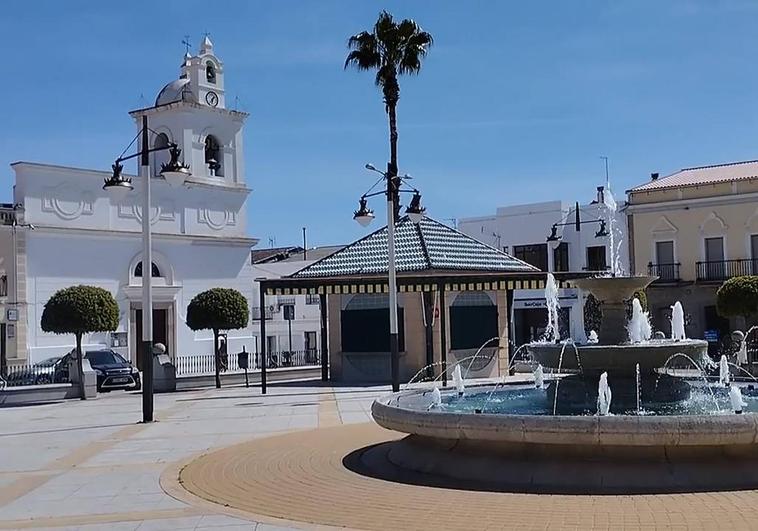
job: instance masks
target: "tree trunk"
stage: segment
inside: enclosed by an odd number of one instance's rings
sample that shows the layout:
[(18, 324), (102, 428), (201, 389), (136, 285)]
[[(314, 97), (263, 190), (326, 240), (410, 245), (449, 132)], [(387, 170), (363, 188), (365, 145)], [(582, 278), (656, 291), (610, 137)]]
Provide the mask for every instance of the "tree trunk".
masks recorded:
[(220, 370), (220, 362), (219, 343), (218, 338), (219, 332), (217, 329), (213, 329), (214, 341), (214, 358), (215, 380), (215, 384), (217, 389), (221, 389)]
[[(390, 161), (388, 165), (388, 177), (394, 179), (399, 173), (398, 165), (397, 144), (398, 138), (396, 114), (396, 110), (397, 100), (391, 99), (387, 104), (387, 110), (389, 118), (390, 144)], [(392, 198), (394, 209), (395, 222), (399, 219), (400, 206), (399, 201), (399, 184), (395, 178), (392, 188)]]
[(79, 382), (80, 400), (86, 400), (85, 383), (84, 379), (83, 362), (83, 354), (81, 346), (82, 340), (82, 333), (75, 333), (76, 340), (77, 368)]

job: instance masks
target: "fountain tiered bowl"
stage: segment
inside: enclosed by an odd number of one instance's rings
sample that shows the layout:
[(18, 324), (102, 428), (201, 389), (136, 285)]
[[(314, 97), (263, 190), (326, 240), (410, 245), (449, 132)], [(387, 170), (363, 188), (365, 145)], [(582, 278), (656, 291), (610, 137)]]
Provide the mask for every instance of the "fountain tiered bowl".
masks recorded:
[[(697, 363), (707, 355), (707, 342), (696, 340), (665, 340), (628, 344), (624, 301), (653, 281), (654, 277), (582, 279), (574, 282), (577, 287), (590, 291), (602, 304), (602, 324), (597, 345), (572, 345), (535, 343), (527, 347), (534, 360), (552, 371), (553, 377), (544, 389), (533, 384), (468, 387), (462, 396), (454, 389), (443, 389), (440, 403), (434, 403), (432, 387), (422, 387), (388, 395), (374, 402), (371, 415), (380, 426), (409, 435), (391, 447), (386, 455), (395, 466), (431, 477), (442, 477), (479, 488), (568, 492), (671, 492), (758, 487), (758, 414), (758, 391), (753, 385), (739, 384), (746, 402), (743, 414), (735, 414), (729, 401), (729, 389), (701, 378), (675, 378), (660, 371), (671, 357), (681, 353)], [(597, 415), (598, 377), (605, 371), (613, 393), (610, 416)], [(563, 376), (564, 370), (575, 374)]]

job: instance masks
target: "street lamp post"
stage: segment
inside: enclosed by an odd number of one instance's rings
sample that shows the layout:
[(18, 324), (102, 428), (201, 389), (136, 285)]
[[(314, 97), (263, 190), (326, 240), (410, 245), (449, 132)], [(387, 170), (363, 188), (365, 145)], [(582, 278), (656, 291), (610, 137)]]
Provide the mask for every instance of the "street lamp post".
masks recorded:
[(367, 198), (382, 194), (386, 194), (387, 204), (388, 262), (390, 346), (391, 378), (393, 392), (399, 392), (399, 336), (397, 306), (397, 288), (395, 254), (395, 218), (396, 210), (395, 205), (399, 203), (399, 193), (414, 193), (411, 203), (406, 209), (406, 213), (413, 223), (418, 224), (424, 216), (425, 210), (421, 205), (421, 194), (414, 188), (410, 190), (404, 190), (400, 189), (401, 184), (412, 177), (407, 175), (399, 176), (390, 171), (382, 172), (370, 164), (366, 164), (366, 169), (381, 174), (383, 179), (386, 183), (386, 190), (372, 193), (368, 192), (359, 199), (359, 210), (354, 212), (354, 219), (364, 227), (371, 223), (375, 217), (372, 210), (367, 207)]
[(143, 422), (153, 422), (154, 400), (152, 351), (153, 331), (152, 298), (152, 242), (150, 214), (151, 210), (151, 183), (149, 154), (156, 151), (169, 150), (171, 155), (170, 162), (162, 165), (161, 176), (172, 186), (181, 185), (191, 174), (188, 166), (178, 160), (182, 152), (175, 143), (163, 147), (149, 148), (149, 132), (147, 116), (142, 116), (141, 140), (139, 152), (129, 156), (117, 158), (113, 166), (113, 175), (104, 182), (103, 189), (109, 191), (113, 197), (120, 198), (133, 189), (130, 178), (122, 176), (123, 166), (122, 162), (140, 156), (140, 169), (139, 174), (143, 184), (142, 210), (141, 214), (142, 220), (143, 255), (141, 260), (142, 272), (142, 342), (137, 354), (141, 356), (143, 370), (142, 397)]

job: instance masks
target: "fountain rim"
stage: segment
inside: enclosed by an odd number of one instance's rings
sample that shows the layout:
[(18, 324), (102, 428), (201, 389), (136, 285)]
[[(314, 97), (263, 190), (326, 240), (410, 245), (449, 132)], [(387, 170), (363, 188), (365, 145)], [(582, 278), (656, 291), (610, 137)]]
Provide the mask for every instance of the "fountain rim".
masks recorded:
[(526, 443), (561, 446), (574, 445), (585, 445), (603, 447), (649, 447), (672, 446), (708, 447), (758, 445), (758, 414), (746, 412), (740, 415), (733, 414), (652, 416), (625, 415), (593, 416), (549, 415), (514, 415), (498, 413), (470, 413), (417, 410), (390, 403), (423, 391), (416, 389), (392, 393), (376, 399), (372, 405), (371, 411), (374, 421), (384, 428), (403, 433), (436, 439), (459, 440), (521, 444)]

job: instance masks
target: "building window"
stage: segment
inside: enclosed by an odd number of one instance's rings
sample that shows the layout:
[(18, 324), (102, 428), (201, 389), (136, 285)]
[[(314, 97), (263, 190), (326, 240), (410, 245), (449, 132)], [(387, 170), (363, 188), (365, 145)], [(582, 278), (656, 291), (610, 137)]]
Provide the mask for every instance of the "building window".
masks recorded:
[[(388, 295), (382, 294), (360, 294), (354, 296), (341, 313), (341, 331), (342, 351), (351, 353), (366, 352), (390, 352), (389, 335), (389, 306)], [(399, 350), (404, 352), (404, 315), (403, 308), (398, 308)]]
[(476, 349), (482, 346), (488, 340), (498, 336), (498, 318), (497, 307), (486, 293), (481, 291), (468, 291), (459, 293), (449, 310), (450, 318), (450, 346), (451, 350), (470, 349)]
[(587, 265), (586, 269), (590, 271), (604, 271), (608, 269), (606, 258), (606, 250), (605, 246), (588, 246), (586, 250), (587, 256)]
[(208, 168), (209, 174), (211, 176), (223, 176), (222, 167), (222, 159), (221, 146), (217, 138), (212, 135), (208, 135), (205, 140), (205, 163)]
[(317, 333), (314, 331), (306, 331), (304, 334), (304, 343), (306, 354), (306, 360), (308, 363), (312, 363), (316, 361), (317, 345)]
[(554, 271), (559, 272), (565, 272), (570, 271), (569, 260), (569, 254), (568, 243), (562, 242), (553, 250), (554, 266)]
[(678, 265), (675, 263), (674, 250), (674, 241), (660, 241), (655, 244), (656, 261), (654, 270), (650, 273), (658, 276), (662, 281), (673, 281), (679, 279)]
[(306, 305), (316, 305), (320, 304), (320, 296), (317, 294), (306, 294), (306, 298), (305, 301)]
[(752, 264), (751, 273), (753, 275), (758, 275), (758, 235), (751, 235), (750, 243), (751, 249), (751, 260)]
[(216, 70), (214, 64), (209, 61), (206, 64), (206, 76), (207, 82), (212, 84), (216, 84)]
[(513, 246), (513, 256), (534, 266), (543, 271), (547, 271), (547, 244), (535, 244), (531, 245), (517, 245)]
[(8, 288), (8, 284), (7, 275), (3, 275), (1, 276), (0, 277), (0, 296), (5, 297), (3, 296), (7, 296)]
[(704, 275), (700, 271), (698, 276), (706, 280), (722, 280), (726, 278), (724, 246), (724, 237), (709, 237), (704, 239), (705, 263), (701, 266), (705, 268)]
[[(142, 268), (142, 262), (140, 262), (135, 266), (134, 273), (134, 278), (141, 278), (143, 273)], [(161, 271), (153, 261), (152, 266), (152, 278), (158, 278), (162, 277)]]
[[(162, 170), (162, 165), (167, 163), (170, 159), (170, 155), (167, 149), (153, 152), (153, 176), (158, 176)], [(159, 133), (156, 137), (153, 146), (154, 149), (165, 148), (169, 146), (169, 137), (164, 133)]]

